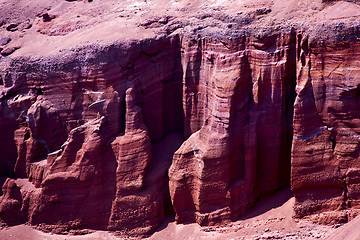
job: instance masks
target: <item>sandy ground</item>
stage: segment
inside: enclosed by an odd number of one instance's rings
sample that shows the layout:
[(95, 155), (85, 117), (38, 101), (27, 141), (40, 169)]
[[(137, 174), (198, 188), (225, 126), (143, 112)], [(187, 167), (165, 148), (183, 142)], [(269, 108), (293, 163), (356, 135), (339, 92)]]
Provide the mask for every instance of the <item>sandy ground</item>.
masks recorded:
[[(305, 26), (305, 28), (328, 25), (340, 22), (354, 23), (360, 20), (360, 3), (340, 1), (304, 0), (210, 0), (124, 0), (120, 1), (106, 0), (83, 1), (37, 0), (31, 2), (23, 0), (0, 0), (0, 37), (11, 37), (11, 42), (3, 47), (17, 49), (11, 56), (28, 56), (57, 54), (63, 50), (93, 44), (108, 44), (115, 41), (124, 40), (151, 38), (161, 35), (161, 31), (172, 29), (171, 33), (176, 34), (180, 32), (221, 32), (230, 25), (242, 28), (246, 25), (253, 29), (264, 27), (276, 29), (276, 27), (287, 25)], [(260, 14), (249, 22), (243, 25), (241, 16), (249, 16), (260, 9), (270, 9), (266, 14)], [(43, 22), (42, 15), (47, 14), (54, 17), (50, 22)], [(17, 30), (5, 30), (12, 24), (18, 24)]]
[(360, 240), (360, 215), (353, 220), (337, 230), (332, 234), (331, 235), (327, 240)]
[[(352, 235), (357, 236), (357, 230), (360, 223), (360, 219), (358, 218), (343, 227), (337, 226), (324, 226), (311, 223), (304, 220), (292, 219), (293, 212), (292, 208), (295, 200), (289, 189), (285, 189), (272, 196), (258, 202), (247, 216), (240, 220), (223, 226), (201, 227), (196, 224), (175, 224), (170, 218), (147, 240), (192, 239), (194, 240), (199, 239), (209, 240), (232, 239), (292, 239), (324, 239), (332, 234), (337, 234), (343, 238), (330, 238), (333, 239), (357, 239), (355, 238), (345, 238)], [(104, 231), (92, 231), (88, 234), (78, 236), (72, 235), (59, 235), (41, 232), (27, 225), (22, 224), (17, 226), (2, 229), (0, 232), (0, 239), (5, 240), (20, 240), (24, 239), (33, 240), (51, 239), (54, 240), (66, 240), (84, 239), (88, 240), (101, 239), (130, 239), (117, 236), (113, 233)]]

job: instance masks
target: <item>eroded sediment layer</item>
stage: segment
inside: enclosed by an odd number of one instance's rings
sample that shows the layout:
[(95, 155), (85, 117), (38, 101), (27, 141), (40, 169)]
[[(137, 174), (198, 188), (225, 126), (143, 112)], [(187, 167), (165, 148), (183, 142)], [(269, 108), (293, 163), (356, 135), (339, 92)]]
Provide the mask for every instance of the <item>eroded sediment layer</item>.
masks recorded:
[[(296, 89), (297, 95), (294, 106), (294, 133), (292, 155), (292, 190), (297, 200), (295, 210), (297, 217), (327, 211), (353, 209), (359, 209), (359, 195), (360, 125), (360, 63), (360, 46), (358, 40), (343, 42), (316, 41), (309, 43), (307, 37), (298, 36), (297, 85)], [(346, 221), (353, 218), (353, 214), (345, 211), (334, 213), (322, 214), (318, 220), (327, 223), (334, 221)]]
[[(22, 178), (31, 191), (21, 187), (17, 181), (7, 180), (4, 185), (1, 200), (2, 219), (10, 223), (27, 221), (33, 224), (47, 224), (42, 228), (62, 230), (87, 227), (87, 228), (136, 231), (137, 234), (152, 232), (163, 221), (165, 206), (169, 205), (166, 170), (171, 163), (172, 157), (169, 152), (174, 151), (184, 139), (175, 132), (182, 132), (183, 126), (180, 49), (179, 37), (135, 41), (129, 44), (118, 44), (99, 49), (81, 49), (79, 53), (66, 55), (48, 61), (43, 59), (12, 60), (3, 64), (9, 64), (2, 73), (4, 85), (1, 95), (1, 128), (7, 139), (0, 146), (2, 175), (15, 178)], [(163, 153), (158, 150), (160, 146), (165, 146)], [(8, 220), (7, 211), (12, 217)]]
[[(138, 233), (152, 232), (163, 219), (164, 211), (168, 211), (166, 170), (172, 162), (169, 174), (170, 195), (178, 221), (194, 221), (204, 224), (233, 220), (244, 214), (258, 197), (289, 184), (289, 163), (291, 143), (292, 105), (295, 95), (295, 32), (273, 34), (269, 39), (246, 36), (223, 40), (199, 39), (173, 37), (141, 41), (128, 45), (115, 45), (99, 50), (92, 51), (90, 56), (82, 56), (82, 49), (73, 62), (65, 60), (53, 60), (51, 67), (41, 60), (35, 59), (28, 64), (14, 60), (7, 63), (14, 69), (3, 75), (5, 87), (2, 93), (2, 127), (14, 135), (9, 135), (12, 140), (1, 148), (6, 160), (2, 162), (9, 176), (27, 178), (39, 191), (35, 191), (32, 197), (23, 200), (26, 190), (16, 198), (3, 195), (2, 201), (7, 211), (14, 210), (21, 220), (36, 224), (45, 223), (47, 227), (64, 229), (83, 227), (134, 230)], [(168, 149), (165, 157), (152, 147), (158, 143)], [(188, 139), (180, 146), (183, 137), (174, 136), (167, 140), (166, 136), (175, 132)], [(19, 203), (15, 206), (5, 204), (15, 200)]]
[(214, 41), (205, 39), (185, 42), (182, 58), (184, 72), (183, 83), (183, 103), (185, 118), (185, 135), (189, 137), (176, 152), (169, 173), (169, 186), (174, 208), (177, 214), (177, 222), (195, 221), (201, 224), (211, 224), (223, 221), (236, 219), (240, 216), (244, 215), (258, 197), (288, 184), (290, 166), (288, 160), (290, 156), (291, 141), (292, 107), (295, 94), (295, 34), (291, 32), (286, 34), (275, 34), (266, 38), (244, 37)]
[[(0, 220), (10, 224), (28, 222), (45, 230), (61, 231), (82, 228), (118, 230), (128, 234), (147, 234), (153, 232), (168, 214), (176, 214), (177, 222), (195, 222), (206, 225), (234, 220), (244, 215), (258, 198), (290, 184), (296, 199), (295, 212), (298, 217), (329, 211), (317, 220), (323, 222), (346, 221), (356, 214), (359, 204), (359, 153), (360, 139), (359, 124), (360, 29), (357, 24), (353, 29), (338, 25), (333, 29), (324, 26), (309, 30), (280, 25), (255, 29), (246, 25), (258, 21), (271, 12), (271, 8), (260, 8), (229, 15), (219, 13), (194, 15), (191, 20), (177, 22), (170, 16), (151, 18), (137, 25), (148, 38), (94, 43), (41, 56), (21, 57), (22, 53), (31, 56), (31, 46), (26, 45), (11, 56), (0, 58), (0, 140), (0, 176), (3, 183), (0, 199)], [(43, 35), (58, 31), (77, 41), (75, 29), (63, 32), (61, 22), (44, 20), (37, 25)], [(201, 26), (203, 21), (212, 23), (208, 30)], [(155, 37), (152, 29), (161, 28), (158, 32), (161, 37)], [(84, 30), (85, 39), (89, 39), (89, 32)], [(41, 41), (50, 36), (40, 36)], [(321, 33), (325, 36), (316, 38)]]

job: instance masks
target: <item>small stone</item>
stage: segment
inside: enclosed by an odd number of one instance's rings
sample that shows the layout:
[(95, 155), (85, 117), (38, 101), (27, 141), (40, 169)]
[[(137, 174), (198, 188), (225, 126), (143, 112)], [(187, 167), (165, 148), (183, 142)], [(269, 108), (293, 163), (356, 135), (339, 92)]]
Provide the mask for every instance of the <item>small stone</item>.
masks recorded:
[(6, 56), (10, 55), (11, 54), (16, 51), (16, 50), (20, 48), (21, 47), (15, 46), (11, 46), (13, 47), (8, 47), (4, 49), (1, 51), (1, 55)]
[(7, 31), (12, 31), (13, 32), (18, 30), (18, 24), (13, 24), (15, 23), (8, 25), (6, 28)]
[(338, 228), (342, 225), (340, 224), (336, 224), (332, 227), (334, 228)]
[(168, 22), (168, 17), (163, 17), (159, 19), (158, 22), (162, 24), (167, 24)]
[(3, 46), (7, 44), (11, 41), (11, 38), (9, 37), (4, 37), (0, 38), (0, 45)]
[(269, 8), (260, 8), (262, 9), (258, 9), (255, 11), (257, 15), (263, 15), (267, 14), (271, 12), (271, 9)]
[(42, 15), (43, 22), (49, 22), (54, 19), (56, 18), (56, 16), (51, 14), (46, 13)]
[(26, 29), (30, 29), (32, 26), (31, 22), (28, 18), (27, 21), (23, 23), (23, 28)]

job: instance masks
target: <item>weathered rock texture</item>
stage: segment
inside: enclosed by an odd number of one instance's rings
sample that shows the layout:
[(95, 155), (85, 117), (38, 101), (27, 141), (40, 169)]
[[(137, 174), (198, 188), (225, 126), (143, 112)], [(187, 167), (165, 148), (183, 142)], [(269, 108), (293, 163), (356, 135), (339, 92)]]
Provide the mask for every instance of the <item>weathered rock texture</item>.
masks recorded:
[[(334, 43), (319, 41), (309, 45), (308, 38), (298, 35), (297, 84), (296, 88), (297, 96), (294, 106), (294, 133), (292, 153), (292, 181), (291, 186), (297, 200), (295, 211), (298, 216), (303, 216), (327, 210), (343, 210), (348, 208), (359, 209), (360, 185), (359, 175), (360, 147), (360, 63), (359, 41), (340, 42)], [(343, 213), (339, 212), (339, 221), (348, 221)], [(324, 214), (322, 222), (331, 221), (335, 218), (329, 218)]]
[[(139, 41), (128, 45), (114, 45), (95, 52), (86, 59), (81, 59), (82, 55), (70, 59), (65, 56), (49, 62), (38, 59), (27, 59), (28, 65), (21, 61), (9, 61), (14, 70), (4, 74), (4, 89), (1, 96), (1, 128), (4, 135), (0, 149), (1, 153), (2, 175), (17, 178), (29, 178), (27, 185), (37, 190), (32, 192), (19, 188), (19, 184), (15, 181), (7, 179), (4, 185), (2, 200), (2, 215), (9, 212), (15, 219), (20, 218), (33, 224), (47, 224), (46, 228), (64, 230), (81, 227), (118, 230), (137, 230), (136, 234), (152, 232), (163, 220), (165, 208), (169, 205), (166, 175), (172, 156), (167, 153), (174, 151), (183, 140), (176, 135), (167, 140), (166, 136), (182, 131), (183, 121), (181, 102), (181, 71), (179, 37)], [(159, 145), (165, 145), (163, 152), (158, 152)], [(154, 144), (156, 154), (153, 154), (152, 143)], [(3, 221), (8, 222), (5, 214)]]
[[(0, 179), (3, 184), (0, 199), (0, 220), (8, 224), (28, 222), (45, 230), (60, 231), (83, 228), (107, 229), (135, 235), (148, 234), (154, 231), (167, 215), (176, 214), (176, 222), (196, 222), (205, 226), (235, 220), (245, 215), (256, 200), (280, 188), (290, 186), (296, 198), (295, 215), (301, 217), (312, 215), (320, 222), (346, 221), (356, 215), (360, 205), (360, 25), (355, 23), (347, 24), (317, 24), (311, 29), (299, 24), (275, 23), (279, 6), (251, 8), (231, 15), (217, 10), (190, 15), (190, 20), (167, 15), (147, 17), (126, 27), (111, 37), (119, 22), (105, 22), (115, 15), (121, 19), (136, 15), (140, 8), (118, 9), (102, 19), (101, 14), (87, 24), (97, 24), (90, 32), (83, 17), (91, 18), (96, 8), (86, 12), (77, 11), (79, 20), (74, 24), (67, 7), (74, 3), (62, 3), (51, 13), (42, 12), (35, 22), (38, 45), (51, 39), (76, 41), (77, 47), (62, 46), (46, 54), (47, 45), (32, 57), (31, 44), (27, 43), (11, 52), (0, 58)], [(324, 19), (331, 21), (334, 8), (326, 8), (320, 3), (312, 6)], [(25, 29), (20, 27), (26, 36), (16, 33), (17, 41), (2, 40), (4, 45), (14, 44), (27, 37)], [(100, 28), (103, 32), (104, 42), (90, 40)], [(102, 11), (110, 11), (112, 5), (106, 0)], [(21, 23), (6, 30), (0, 31), (16, 32)], [(355, 8), (357, 4), (343, 3), (337, 6), (347, 9), (348, 4)], [(144, 34), (129, 39), (122, 31), (130, 34)], [(178, 12), (186, 12), (186, 7), (176, 6)], [(324, 7), (325, 11), (315, 9)], [(78, 36), (85, 39), (82, 43)]]
[(169, 181), (170, 192), (178, 221), (195, 221), (201, 224), (211, 224), (227, 220), (233, 220), (245, 214), (252, 204), (258, 197), (288, 184), (290, 167), (289, 160), (291, 145), (292, 108), (295, 95), (295, 33), (279, 34), (259, 39), (252, 37), (237, 38), (233, 40), (214, 42), (207, 40), (190, 41), (186, 43), (183, 55), (184, 82), (183, 101), (185, 120), (184, 127), (185, 135), (189, 137), (175, 153), (173, 162), (169, 171)]

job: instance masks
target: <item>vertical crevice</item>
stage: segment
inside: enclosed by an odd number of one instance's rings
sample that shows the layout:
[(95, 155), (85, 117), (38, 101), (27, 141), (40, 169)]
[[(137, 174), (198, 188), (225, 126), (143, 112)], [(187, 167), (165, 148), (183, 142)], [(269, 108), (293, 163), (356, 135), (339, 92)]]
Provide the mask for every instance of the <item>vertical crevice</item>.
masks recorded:
[(27, 131), (24, 136), (24, 141), (28, 140), (30, 137), (30, 133), (31, 132)]
[(175, 217), (175, 211), (172, 203), (170, 194), (169, 189), (169, 178), (167, 173), (165, 179), (166, 177), (165, 183), (166, 186), (164, 192), (164, 196), (163, 203), (164, 213), (165, 217)]
[(301, 34), (297, 34), (297, 36), (296, 43), (297, 41), (296, 50), (297, 53), (296, 58), (299, 59), (300, 59), (301, 50), (301, 46), (302, 36)]
[[(170, 196), (168, 171), (172, 163), (174, 154), (179, 148), (184, 140), (184, 122), (183, 99), (183, 71), (181, 59), (181, 41), (179, 35), (168, 39), (161, 39), (152, 47), (156, 48), (156, 44), (167, 46), (157, 52), (152, 56), (151, 63), (158, 68), (156, 75), (158, 77), (156, 80), (150, 79), (143, 79), (137, 82), (138, 86), (139, 96), (141, 96), (141, 104), (139, 104), (144, 118), (144, 122), (148, 129), (152, 147), (152, 159), (146, 170), (143, 192), (147, 191), (152, 192), (154, 199), (161, 199), (162, 206), (162, 213), (164, 217), (175, 217), (175, 211)], [(154, 86), (152, 81), (156, 81), (156, 92), (148, 86)], [(146, 103), (147, 100), (154, 101), (161, 101), (154, 104)], [(158, 121), (156, 125), (152, 123)]]
[[(234, 95), (232, 96), (229, 122), (229, 126), (232, 126), (232, 129), (229, 134), (229, 138), (230, 144), (232, 148), (230, 156), (230, 186), (237, 181), (241, 179), (245, 179), (245, 173), (246, 169), (245, 164), (245, 139), (239, 139), (245, 126), (249, 126), (249, 112), (252, 107), (254, 103), (253, 98), (252, 86), (251, 71), (250, 65), (247, 54), (243, 54), (240, 65), (241, 71), (240, 69), (241, 75), (237, 81), (237, 84), (234, 90)], [(244, 97), (244, 93), (249, 94)]]
[(336, 142), (334, 138), (332, 138), (330, 139), (332, 150), (334, 151), (336, 146)]
[[(170, 89), (165, 88), (163, 94), (163, 107), (164, 109), (163, 122), (166, 123), (165, 128), (165, 134), (167, 134), (163, 141), (164, 142), (173, 135), (178, 134), (177, 141), (170, 140), (172, 141), (166, 146), (171, 146), (169, 150), (169, 158), (167, 164), (165, 180), (165, 187), (163, 203), (164, 205), (164, 211), (165, 217), (175, 217), (175, 210), (172, 203), (169, 188), (169, 179), (168, 172), (173, 160), (174, 153), (179, 149), (184, 140), (184, 119), (183, 96), (183, 80), (182, 82), (184, 71), (183, 73), (181, 54), (181, 47), (182, 42), (178, 35), (174, 40), (176, 58), (175, 63), (173, 69), (173, 78), (171, 82)], [(168, 103), (168, 99), (172, 99), (170, 98), (174, 99), (173, 106), (166, 106)], [(169, 121), (173, 121), (174, 119), (178, 123), (172, 124), (168, 124)]]
[(342, 202), (340, 207), (342, 211), (343, 210), (344, 210), (348, 208), (349, 207), (348, 204), (348, 194), (347, 177), (345, 176), (342, 177), (343, 186), (343, 190), (342, 197), (343, 197)]
[(183, 85), (184, 91), (185, 96), (183, 96), (184, 120), (184, 134), (186, 139), (193, 133), (200, 129), (201, 125), (201, 116), (195, 115), (196, 121), (193, 120), (194, 118), (192, 110), (197, 109), (198, 99), (198, 89), (200, 82), (201, 69), (203, 62), (202, 63), (203, 53), (203, 40), (198, 40), (193, 39), (188, 42), (186, 51), (188, 51), (179, 57), (183, 57), (184, 64), (183, 75)]
[(163, 130), (164, 136), (170, 133), (175, 132), (184, 132), (184, 122), (183, 99), (183, 86), (182, 82), (183, 72), (181, 61), (181, 42), (178, 36), (173, 39), (174, 43), (173, 44), (175, 49), (171, 51), (173, 51), (175, 56), (174, 64), (172, 70), (171, 79), (167, 79), (162, 83), (164, 86), (162, 93), (162, 106), (163, 110), (162, 119), (164, 131)]
[(344, 193), (343, 194), (344, 202), (346, 205), (347, 197), (348, 199), (347, 194), (348, 196), (348, 191), (346, 179), (343, 181), (344, 185)]
[(297, 35), (293, 30), (290, 34), (289, 49), (287, 55), (287, 62), (285, 66), (285, 75), (283, 80), (285, 92), (285, 108), (283, 114), (284, 114), (283, 129), (280, 148), (280, 159), (279, 164), (280, 174), (278, 177), (278, 182), (280, 187), (290, 187), (291, 163), (291, 153), (293, 134), (293, 124), (294, 104), (296, 96), (296, 78), (297, 70), (296, 57), (300, 55), (300, 51), (298, 48), (300, 45), (301, 35)]
[(125, 95), (120, 101), (120, 109), (119, 113), (120, 115), (119, 119), (120, 121), (120, 132), (125, 132), (126, 122), (126, 104)]

